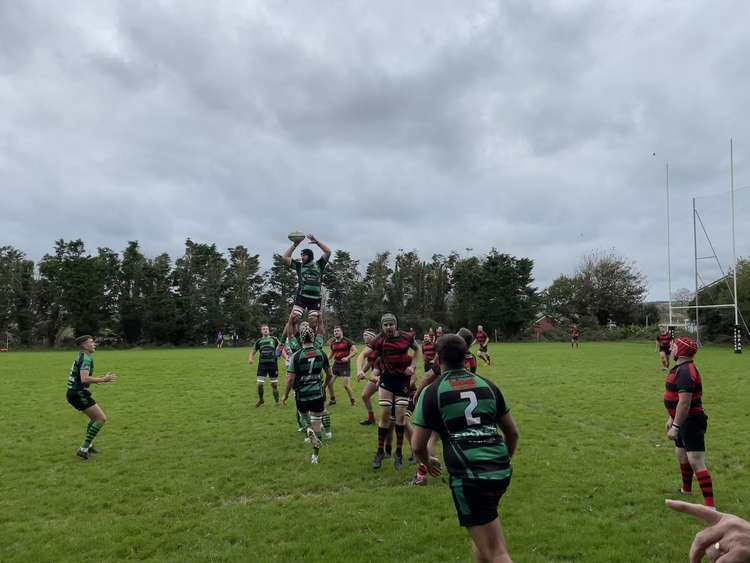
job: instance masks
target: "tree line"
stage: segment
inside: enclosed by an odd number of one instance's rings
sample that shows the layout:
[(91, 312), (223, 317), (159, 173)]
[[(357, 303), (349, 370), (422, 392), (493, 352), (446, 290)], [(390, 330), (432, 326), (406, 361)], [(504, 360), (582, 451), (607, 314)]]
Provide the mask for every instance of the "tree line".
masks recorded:
[[(146, 344), (197, 344), (212, 340), (219, 331), (236, 335), (243, 341), (257, 336), (260, 323), (268, 323), (277, 334), (285, 324), (297, 286), (296, 274), (275, 255), (271, 267), (262, 271), (259, 257), (240, 244), (223, 252), (214, 245), (185, 240), (184, 254), (173, 261), (166, 252), (153, 258), (145, 257), (137, 241), (130, 241), (121, 254), (109, 248), (98, 248), (95, 254), (87, 251), (83, 240), (56, 240), (53, 249), (36, 264), (21, 251), (10, 246), (0, 246), (0, 333), (23, 345), (46, 344), (51, 346), (83, 333), (131, 345)], [(422, 331), (439, 323), (448, 327), (483, 325), (503, 338), (513, 338), (529, 326), (540, 307), (539, 293), (533, 285), (533, 261), (492, 250), (485, 255), (464, 257), (454, 252), (422, 259), (416, 251), (381, 252), (364, 267), (345, 250), (336, 250), (323, 275), (326, 325), (341, 324), (349, 335), (358, 336), (367, 327), (377, 327), (381, 313), (387, 310), (398, 315), (401, 327)]]

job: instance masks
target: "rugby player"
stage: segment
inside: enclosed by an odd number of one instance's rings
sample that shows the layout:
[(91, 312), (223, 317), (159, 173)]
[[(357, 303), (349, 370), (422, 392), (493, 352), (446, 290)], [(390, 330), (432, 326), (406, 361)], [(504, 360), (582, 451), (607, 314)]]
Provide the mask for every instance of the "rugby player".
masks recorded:
[[(375, 418), (372, 403), (372, 396), (378, 391), (378, 380), (380, 371), (375, 365), (375, 361), (370, 350), (366, 347), (376, 338), (377, 334), (372, 329), (366, 329), (363, 334), (363, 341), (365, 344), (365, 348), (359, 355), (356, 362), (357, 366), (357, 379), (360, 381), (367, 379), (367, 383), (362, 392), (362, 400), (368, 414), (367, 418), (359, 423), (362, 425), (371, 425), (375, 424)], [(369, 371), (373, 371), (369, 377), (365, 373)]]
[(439, 433), (444, 445), (444, 459), (450, 478), (450, 485), (460, 525), (467, 528), (472, 541), (472, 552), (475, 561), (511, 562), (497, 511), (500, 499), (509, 486), (512, 472), (510, 462), (518, 442), (518, 431), (502, 393), (492, 382), (463, 368), (467, 349), (465, 341), (457, 335), (446, 335), (437, 341), (438, 357), (442, 375), (437, 381), (426, 387), (420, 395), (412, 421), (415, 426), (412, 444), (415, 454), (433, 476), (439, 476), (443, 469), (437, 457), (429, 455), (427, 444), (433, 431)]
[(270, 335), (270, 330), (268, 324), (261, 325), (261, 338), (257, 339), (248, 357), (248, 364), (253, 365), (256, 353), (259, 353), (259, 358), (257, 374), (257, 378), (258, 400), (255, 406), (259, 407), (264, 404), (264, 386), (267, 376), (271, 382), (272, 391), (276, 406), (279, 406), (278, 376), (277, 353), (280, 343), (276, 337)]
[(317, 245), (321, 250), (323, 255), (315, 262), (313, 250), (308, 248), (302, 249), (300, 260), (292, 259), (293, 252), (302, 241), (294, 241), (282, 256), (282, 261), (295, 269), (298, 277), (298, 289), (294, 304), (287, 325), (287, 329), (296, 325), (307, 310), (309, 321), (318, 334), (323, 334), (322, 318), (320, 318), (322, 282), (323, 272), (330, 258), (331, 249), (321, 242), (313, 235), (309, 234), (307, 238), (313, 244)]
[(491, 360), (490, 356), (488, 352), (488, 344), (489, 338), (487, 334), (483, 329), (483, 325), (478, 325), (476, 334), (475, 338), (479, 346), (479, 351), (478, 355), (481, 360), (487, 365), (491, 365)]
[(335, 405), (336, 401), (334, 387), (335, 380), (340, 377), (343, 380), (344, 388), (349, 397), (351, 406), (355, 406), (356, 402), (354, 398), (350, 382), (351, 360), (357, 353), (356, 345), (350, 340), (344, 336), (342, 327), (338, 324), (334, 329), (334, 338), (330, 343), (330, 347), (331, 351), (329, 360), (334, 362), (332, 369), (332, 377), (328, 387), (330, 394), (330, 398), (329, 405)]
[(663, 371), (669, 370), (669, 356), (671, 352), (671, 344), (673, 339), (671, 330), (667, 327), (663, 327), (660, 331), (656, 338), (657, 346), (657, 350), (660, 354), (660, 358)]
[(424, 335), (423, 339), (422, 350), (423, 359), (424, 365), (424, 373), (425, 375), (432, 369), (434, 360), (436, 356), (435, 344), (432, 335), (428, 333)]
[(580, 347), (579, 346), (580, 331), (577, 325), (573, 325), (571, 329), (571, 348), (575, 347), (576, 348)]
[(315, 347), (315, 334), (310, 324), (305, 324), (300, 329), (300, 340), (303, 347), (294, 353), (291, 359), (289, 371), (287, 375), (285, 392), (283, 402), (285, 406), (290, 393), (294, 388), (296, 407), (301, 416), (306, 418), (310, 421), (310, 425), (307, 429), (307, 435), (313, 447), (313, 453), (311, 457), (311, 463), (315, 464), (319, 463), (319, 450), (321, 446), (322, 431), (321, 424), (325, 408), (322, 373), (323, 371), (330, 376), (330, 370), (328, 358), (322, 350)]
[(707, 430), (707, 418), (702, 403), (702, 383), (700, 375), (694, 363), (694, 357), (697, 352), (697, 343), (690, 338), (680, 337), (671, 343), (671, 352), (676, 363), (666, 376), (666, 387), (663, 397), (668, 416), (666, 423), (667, 437), (675, 442), (675, 451), (680, 467), (682, 482), (679, 492), (683, 494), (691, 494), (693, 474), (697, 479), (703, 495), (705, 506), (715, 507), (711, 476), (705, 464), (705, 434)]
[[(373, 462), (373, 469), (379, 469), (385, 456), (384, 444), (391, 425), (391, 410), (395, 409), (396, 448), (394, 458), (394, 468), (399, 471), (403, 464), (402, 448), (405, 431), (405, 417), (411, 391), (412, 379), (416, 372), (415, 368), (418, 354), (418, 346), (408, 332), (398, 330), (396, 316), (387, 312), (381, 318), (382, 332), (367, 347), (374, 360), (380, 362), (381, 371), (379, 379), (379, 404), (381, 408), (380, 418), (378, 422), (378, 447)], [(414, 354), (410, 355), (408, 350), (414, 350)]]
[(84, 440), (76, 452), (77, 456), (83, 459), (89, 459), (91, 455), (100, 453), (100, 451), (93, 447), (93, 441), (107, 420), (105, 413), (93, 398), (88, 388), (92, 384), (108, 383), (117, 379), (117, 374), (108, 372), (103, 377), (94, 377), (94, 364), (92, 356), (96, 349), (96, 343), (91, 335), (84, 335), (76, 338), (75, 342), (79, 347), (79, 353), (71, 368), (68, 379), (66, 398), (69, 404), (77, 410), (86, 414), (90, 419), (88, 423)]

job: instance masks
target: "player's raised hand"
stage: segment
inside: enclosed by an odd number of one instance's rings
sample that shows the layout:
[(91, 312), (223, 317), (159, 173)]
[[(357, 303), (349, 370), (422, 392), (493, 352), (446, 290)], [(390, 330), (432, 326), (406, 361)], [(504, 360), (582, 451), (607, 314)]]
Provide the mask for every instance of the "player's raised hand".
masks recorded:
[(108, 372), (104, 377), (106, 382), (109, 382), (114, 381), (117, 379), (117, 375), (116, 373)]
[(686, 513), (706, 523), (710, 526), (697, 533), (692, 543), (689, 555), (691, 563), (699, 563), (705, 553), (711, 561), (719, 561), (723, 563), (737, 563), (750, 561), (750, 523), (736, 516), (720, 512), (706, 506), (671, 500), (666, 500), (666, 505), (673, 510)]
[(318, 241), (316, 237), (312, 234), (308, 234), (308, 240), (312, 243), (314, 244), (318, 244)]

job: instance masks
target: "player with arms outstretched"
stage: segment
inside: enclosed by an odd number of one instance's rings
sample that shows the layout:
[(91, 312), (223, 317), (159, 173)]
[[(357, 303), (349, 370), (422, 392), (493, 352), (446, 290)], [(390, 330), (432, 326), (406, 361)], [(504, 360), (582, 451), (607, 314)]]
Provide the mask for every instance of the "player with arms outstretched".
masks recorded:
[(253, 365), (256, 353), (259, 354), (257, 377), (258, 400), (255, 406), (259, 407), (264, 404), (264, 386), (266, 378), (269, 378), (272, 388), (273, 397), (277, 406), (279, 405), (278, 376), (277, 351), (280, 345), (279, 340), (275, 337), (270, 335), (270, 330), (268, 324), (261, 325), (261, 337), (255, 343), (248, 357), (248, 364)]
[(323, 331), (321, 313), (322, 279), (324, 270), (330, 258), (331, 252), (330, 248), (320, 242), (314, 235), (310, 234), (306, 237), (313, 244), (317, 245), (321, 250), (323, 255), (315, 262), (313, 250), (308, 248), (302, 249), (300, 260), (292, 259), (293, 252), (303, 239), (296, 239), (281, 257), (282, 261), (295, 269), (298, 277), (298, 289), (294, 304), (287, 324), (287, 328), (296, 326), (297, 322), (301, 320), (306, 310), (309, 322), (320, 335)]
[(108, 373), (101, 377), (94, 377), (94, 364), (92, 356), (96, 349), (96, 343), (92, 336), (88, 335), (79, 336), (75, 341), (79, 348), (79, 353), (71, 368), (68, 379), (66, 398), (69, 404), (77, 410), (86, 414), (90, 420), (87, 426), (85, 438), (75, 455), (83, 459), (89, 459), (91, 455), (100, 453), (100, 451), (93, 447), (93, 441), (107, 420), (105, 413), (93, 398), (88, 388), (92, 384), (108, 383), (117, 379), (117, 375), (113, 373)]

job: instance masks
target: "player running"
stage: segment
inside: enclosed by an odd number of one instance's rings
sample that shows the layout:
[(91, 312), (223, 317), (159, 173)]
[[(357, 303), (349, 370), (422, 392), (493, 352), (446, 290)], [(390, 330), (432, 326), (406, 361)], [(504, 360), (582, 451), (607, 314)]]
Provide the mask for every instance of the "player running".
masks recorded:
[(92, 384), (108, 383), (117, 379), (117, 375), (109, 372), (101, 377), (94, 377), (94, 364), (92, 356), (96, 349), (96, 344), (92, 336), (84, 335), (77, 338), (75, 342), (79, 347), (79, 353), (71, 368), (68, 379), (66, 398), (69, 404), (77, 410), (85, 413), (90, 420), (87, 426), (85, 437), (83, 442), (76, 452), (77, 456), (85, 460), (89, 459), (91, 455), (101, 453), (99, 449), (93, 448), (93, 441), (107, 420), (105, 413), (93, 398), (88, 388)]
[(675, 366), (669, 372), (666, 379), (666, 387), (663, 397), (668, 416), (666, 423), (667, 437), (675, 442), (675, 452), (680, 466), (682, 485), (679, 492), (683, 494), (691, 494), (694, 473), (703, 494), (705, 506), (715, 507), (712, 485), (712, 479), (705, 463), (705, 442), (704, 437), (707, 430), (707, 418), (702, 405), (702, 383), (700, 375), (694, 363), (694, 357), (697, 352), (697, 343), (690, 338), (682, 337), (672, 341), (671, 352), (676, 362)]
[(580, 331), (578, 327), (574, 324), (571, 328), (571, 348), (576, 348), (576, 350), (579, 346)]
[(663, 372), (669, 370), (669, 358), (671, 346), (673, 338), (672, 333), (669, 327), (663, 327), (660, 331), (656, 338), (657, 346), (657, 350), (660, 354), (660, 358)]
[[(391, 410), (395, 409), (396, 448), (394, 458), (394, 468), (399, 471), (403, 464), (402, 448), (405, 431), (405, 416), (409, 401), (412, 379), (415, 374), (415, 368), (419, 347), (407, 332), (398, 330), (396, 316), (388, 312), (381, 317), (382, 333), (366, 346), (374, 361), (379, 361), (382, 369), (379, 379), (379, 404), (381, 408), (380, 418), (378, 422), (378, 447), (373, 462), (373, 469), (379, 469), (385, 456), (384, 444), (391, 425)], [(414, 354), (410, 355), (408, 350), (414, 350)]]
[(355, 406), (356, 402), (354, 398), (350, 382), (351, 360), (357, 353), (356, 345), (350, 340), (344, 336), (342, 327), (338, 324), (334, 329), (334, 338), (330, 343), (331, 352), (328, 360), (334, 361), (332, 368), (332, 376), (328, 388), (330, 395), (329, 405), (336, 405), (334, 386), (336, 379), (340, 377), (343, 380), (344, 388), (348, 395), (351, 406)]
[(428, 452), (427, 445), (432, 431), (439, 433), (444, 445), (444, 461), (450, 475), (450, 485), (460, 525), (466, 527), (472, 540), (472, 550), (475, 561), (511, 562), (497, 511), (499, 502), (510, 483), (512, 471), (510, 462), (518, 442), (518, 431), (502, 393), (492, 382), (469, 372), (463, 366), (467, 350), (465, 341), (457, 335), (446, 335), (438, 341), (438, 360), (443, 374), (436, 382), (428, 386), (420, 395), (412, 421), (415, 426), (412, 444), (415, 454), (433, 476), (440, 476), (442, 469), (439, 460)]
[(478, 356), (486, 365), (491, 366), (491, 359), (488, 350), (488, 344), (489, 338), (487, 334), (483, 329), (483, 325), (478, 325), (475, 337), (476, 340), (479, 345), (479, 351)]
[(322, 372), (330, 376), (329, 360), (322, 350), (314, 346), (315, 334), (310, 325), (304, 325), (300, 330), (300, 339), (303, 347), (293, 354), (286, 380), (286, 385), (283, 403), (286, 405), (290, 392), (294, 388), (296, 406), (300, 416), (306, 418), (310, 421), (310, 425), (307, 429), (307, 435), (313, 447), (313, 453), (311, 457), (311, 463), (316, 465), (319, 461), (319, 450), (321, 446), (322, 431), (321, 424), (325, 409), (324, 398)]
[(255, 406), (259, 407), (264, 404), (264, 387), (267, 376), (271, 382), (272, 391), (276, 406), (279, 406), (278, 375), (277, 352), (281, 342), (275, 337), (270, 335), (270, 330), (268, 324), (261, 325), (261, 337), (255, 343), (248, 357), (248, 364), (253, 365), (256, 353), (259, 354), (257, 377), (258, 400)]
[(294, 241), (281, 258), (284, 263), (294, 268), (298, 277), (298, 289), (294, 304), (287, 325), (287, 330), (295, 326), (307, 310), (309, 322), (320, 335), (323, 331), (321, 313), (321, 297), (323, 272), (330, 258), (331, 252), (330, 248), (318, 240), (314, 235), (309, 234), (307, 238), (313, 244), (317, 245), (321, 250), (323, 254), (316, 262), (312, 250), (308, 248), (302, 249), (300, 260), (292, 259), (293, 252), (302, 241)]

